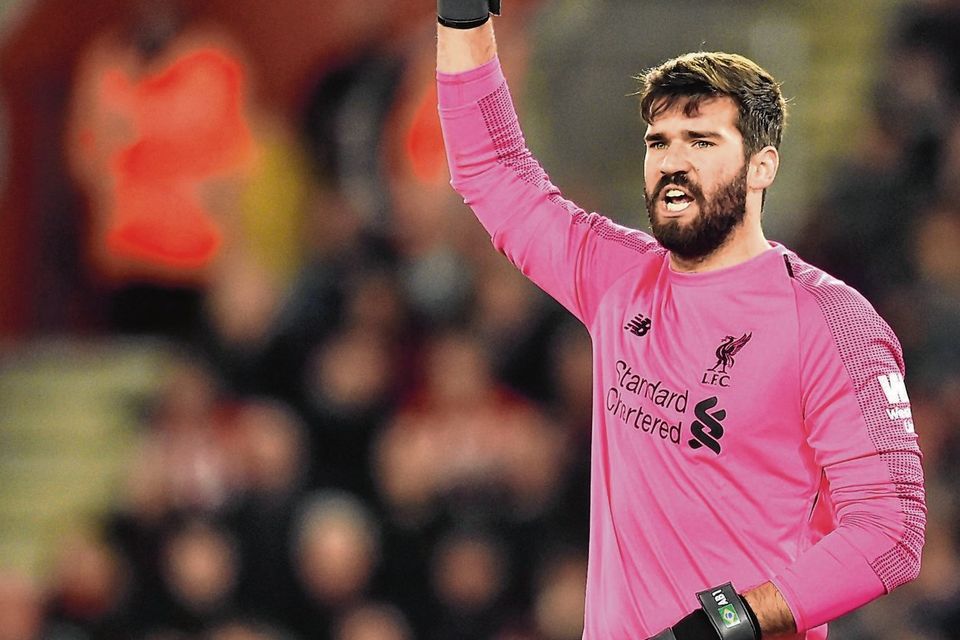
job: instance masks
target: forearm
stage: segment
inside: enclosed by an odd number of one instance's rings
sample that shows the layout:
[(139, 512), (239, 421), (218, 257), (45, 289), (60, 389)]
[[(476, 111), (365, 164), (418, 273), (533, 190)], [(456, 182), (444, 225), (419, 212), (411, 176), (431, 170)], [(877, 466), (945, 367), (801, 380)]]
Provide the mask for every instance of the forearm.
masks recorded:
[(743, 593), (743, 597), (755, 614), (760, 624), (763, 639), (786, 634), (793, 634), (797, 632), (796, 623), (792, 613), (782, 595), (772, 583), (768, 582)]
[(437, 71), (444, 73), (457, 73), (476, 68), (493, 59), (497, 52), (492, 19), (480, 26), (472, 29), (459, 29), (451, 28), (438, 24), (437, 59)]

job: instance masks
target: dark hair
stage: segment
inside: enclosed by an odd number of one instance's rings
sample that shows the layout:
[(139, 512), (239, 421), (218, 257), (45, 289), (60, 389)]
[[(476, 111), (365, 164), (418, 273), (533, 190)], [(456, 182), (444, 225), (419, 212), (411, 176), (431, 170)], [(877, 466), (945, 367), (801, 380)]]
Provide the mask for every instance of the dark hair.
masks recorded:
[(752, 61), (740, 55), (717, 52), (694, 52), (669, 60), (637, 77), (642, 85), (639, 92), (641, 117), (649, 124), (658, 116), (682, 102), (684, 115), (691, 116), (698, 113), (701, 103), (712, 98), (729, 97), (737, 104), (739, 115), (737, 127), (743, 137), (745, 155), (749, 157), (766, 146), (780, 147), (786, 114), (786, 104), (778, 84), (769, 73)]

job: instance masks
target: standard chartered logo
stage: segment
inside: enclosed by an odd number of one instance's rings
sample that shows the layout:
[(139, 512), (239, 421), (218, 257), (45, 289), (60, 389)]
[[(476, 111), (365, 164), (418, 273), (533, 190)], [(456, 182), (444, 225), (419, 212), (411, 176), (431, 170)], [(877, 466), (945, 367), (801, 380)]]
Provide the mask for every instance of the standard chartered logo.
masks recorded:
[(724, 433), (722, 422), (726, 417), (725, 409), (710, 410), (718, 404), (717, 396), (712, 396), (696, 404), (694, 410), (697, 419), (691, 424), (691, 433), (693, 437), (687, 442), (692, 449), (698, 449), (705, 446), (718, 455), (721, 453), (720, 439)]
[[(606, 391), (604, 401), (606, 411), (620, 421), (638, 431), (658, 437), (675, 445), (682, 445), (684, 430), (683, 420), (667, 417), (672, 413), (684, 415), (688, 407), (689, 389), (673, 390), (662, 380), (651, 380), (636, 372), (632, 366), (623, 360), (617, 360), (615, 382)], [(726, 409), (717, 408), (719, 401), (718, 396), (711, 396), (697, 403), (694, 408), (695, 419), (690, 425), (690, 439), (686, 442), (693, 449), (707, 448), (718, 456), (722, 450), (720, 441), (724, 434), (723, 422), (727, 416)]]

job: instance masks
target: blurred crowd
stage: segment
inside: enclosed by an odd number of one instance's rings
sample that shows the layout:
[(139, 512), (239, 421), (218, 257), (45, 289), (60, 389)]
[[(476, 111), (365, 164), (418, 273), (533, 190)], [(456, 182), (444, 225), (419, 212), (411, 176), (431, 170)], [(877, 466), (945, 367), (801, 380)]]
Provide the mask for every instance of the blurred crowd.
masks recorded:
[[(591, 345), (585, 331), (509, 265), (436, 170), (437, 131), (416, 118), (401, 160), (363, 154), (385, 145), (370, 123), (390, 121), (389, 106), (413, 70), (429, 69), (431, 52), (422, 61), (379, 55), (345, 65), (318, 85), (299, 134), (314, 164), (302, 266), (285, 287), (249, 264), (226, 270), (196, 299), (162, 287), (135, 288), (114, 298), (118, 330), (135, 330), (137, 304), (182, 314), (170, 333), (174, 365), (143, 411), (121, 498), (101, 520), (64, 538), (49, 574), (41, 582), (0, 574), (0, 640), (188, 639), (231, 640), (577, 640), (581, 635), (586, 565), (591, 397)], [(831, 637), (887, 640), (960, 638), (960, 569), (955, 464), (960, 448), (953, 430), (960, 420), (960, 198), (960, 8), (955, 1), (909, 3), (894, 22), (878, 81), (855, 155), (832, 169), (801, 237), (787, 243), (804, 258), (859, 288), (890, 322), (903, 342), (915, 420), (924, 452), (930, 513), (921, 579), (836, 624)]]
[[(360, 640), (430, 638), (575, 638), (579, 632), (585, 566), (583, 524), (586, 517), (577, 451), (585, 452), (582, 427), (548, 416), (546, 409), (499, 382), (480, 340), (467, 330), (451, 330), (425, 343), (423, 361), (402, 368), (389, 346), (350, 326), (309, 353), (301, 372), (302, 396), (288, 399), (233, 393), (210, 363), (188, 355), (179, 360), (144, 418), (143, 434), (129, 468), (123, 502), (95, 529), (64, 540), (42, 614), (44, 638), (322, 638)], [(589, 368), (589, 344), (569, 351), (567, 369)], [(583, 380), (557, 381), (574, 386)]]

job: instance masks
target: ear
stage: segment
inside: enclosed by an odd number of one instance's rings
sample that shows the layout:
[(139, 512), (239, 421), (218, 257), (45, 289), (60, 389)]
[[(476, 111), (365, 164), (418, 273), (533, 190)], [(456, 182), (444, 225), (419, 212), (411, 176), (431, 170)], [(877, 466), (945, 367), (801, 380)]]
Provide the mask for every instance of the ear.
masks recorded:
[(779, 165), (779, 154), (776, 148), (772, 146), (767, 146), (750, 157), (750, 165), (747, 178), (747, 186), (749, 190), (753, 190), (762, 191), (768, 188), (773, 182), (776, 176)]

